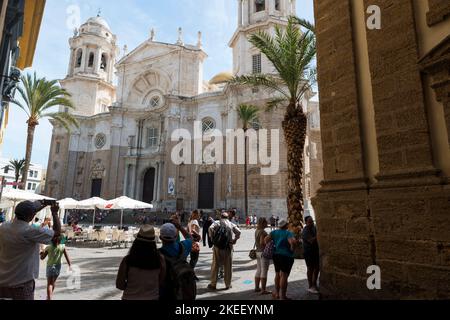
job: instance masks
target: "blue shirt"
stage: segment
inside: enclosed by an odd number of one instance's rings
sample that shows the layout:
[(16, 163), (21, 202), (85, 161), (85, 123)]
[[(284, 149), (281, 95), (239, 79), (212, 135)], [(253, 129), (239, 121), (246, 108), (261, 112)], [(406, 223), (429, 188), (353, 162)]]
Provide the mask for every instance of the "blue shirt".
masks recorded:
[(168, 255), (170, 257), (176, 257), (179, 255), (180, 251), (180, 245), (184, 245), (184, 250), (183, 254), (184, 258), (186, 258), (190, 255), (192, 248), (192, 240), (190, 239), (186, 239), (186, 240), (179, 242), (174, 242), (170, 244), (166, 244), (162, 246), (163, 251), (162, 249), (164, 255)]
[(290, 243), (289, 243), (288, 239), (295, 238), (294, 234), (291, 232), (287, 230), (275, 230), (270, 234), (271, 238), (274, 242), (275, 246), (275, 250), (273, 254), (286, 256), (292, 258), (294, 257), (294, 253), (291, 249)]

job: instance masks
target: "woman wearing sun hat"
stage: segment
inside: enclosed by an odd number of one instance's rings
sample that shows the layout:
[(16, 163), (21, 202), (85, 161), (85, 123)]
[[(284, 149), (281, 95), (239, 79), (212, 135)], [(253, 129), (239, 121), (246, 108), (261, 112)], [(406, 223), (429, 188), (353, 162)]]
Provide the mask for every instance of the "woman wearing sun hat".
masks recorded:
[(166, 270), (164, 258), (157, 249), (154, 227), (145, 224), (140, 230), (132, 246), (128, 255), (123, 259), (119, 269), (116, 281), (116, 287), (120, 290), (124, 291), (122, 300), (159, 300), (159, 287), (165, 277), (165, 270)]

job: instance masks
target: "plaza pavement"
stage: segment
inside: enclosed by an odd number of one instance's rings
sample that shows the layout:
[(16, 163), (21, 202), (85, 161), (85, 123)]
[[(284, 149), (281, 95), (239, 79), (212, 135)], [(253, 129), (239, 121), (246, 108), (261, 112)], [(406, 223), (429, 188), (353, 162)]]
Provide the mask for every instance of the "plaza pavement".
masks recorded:
[[(127, 253), (129, 249), (120, 248), (77, 248), (69, 247), (68, 251), (73, 264), (81, 269), (80, 289), (67, 287), (68, 276), (67, 271), (67, 265), (64, 258), (61, 276), (56, 285), (54, 300), (121, 300), (121, 292), (115, 288), (115, 281), (118, 268), (122, 259)], [(271, 295), (262, 296), (254, 292), (254, 276), (256, 269), (256, 261), (252, 261), (248, 256), (249, 250), (254, 246), (254, 230), (243, 230), (241, 238), (235, 247), (233, 266), (233, 272), (232, 289), (225, 291), (223, 281), (218, 282), (217, 291), (210, 291), (206, 288), (209, 282), (212, 259), (212, 250), (201, 246), (201, 252), (196, 272), (200, 280), (197, 284), (198, 293), (197, 300), (271, 300)], [(293, 269), (288, 290), (288, 296), (295, 300), (317, 300), (318, 296), (307, 293), (306, 266), (304, 260), (296, 260)], [(45, 300), (46, 294), (45, 262), (41, 261), (40, 276), (36, 283), (36, 300)], [(268, 290), (273, 290), (274, 268), (271, 264), (268, 279)]]

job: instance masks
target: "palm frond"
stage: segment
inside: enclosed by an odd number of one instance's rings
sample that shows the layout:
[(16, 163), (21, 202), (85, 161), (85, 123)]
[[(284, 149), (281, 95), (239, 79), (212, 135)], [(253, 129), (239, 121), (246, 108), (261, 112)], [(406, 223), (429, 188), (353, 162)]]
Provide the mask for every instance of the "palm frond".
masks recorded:
[(287, 98), (289, 98), (289, 94), (286, 91), (282, 86), (282, 84), (279, 79), (269, 75), (257, 74), (252, 75), (247, 75), (237, 76), (230, 80), (229, 84), (233, 85), (238, 84), (245, 85), (260, 86), (274, 90), (278, 92)]
[[(290, 17), (287, 26), (276, 26), (274, 36), (262, 30), (253, 34), (249, 38), (250, 43), (256, 47), (263, 54), (264, 54), (274, 67), (278, 74), (277, 76), (263, 74), (261, 75), (245, 75), (234, 78), (230, 83), (251, 85), (256, 86), (261, 86), (272, 89), (282, 94), (283, 98), (285, 98), (294, 105), (298, 105), (301, 98), (311, 87), (312, 83), (306, 83), (311, 80), (315, 84), (315, 70), (316, 44), (315, 29), (314, 25), (305, 20), (295, 17)], [(281, 103), (278, 98), (269, 102), (269, 109), (276, 107)], [(306, 32), (301, 31), (301, 27), (307, 28)]]
[(258, 121), (259, 108), (258, 107), (253, 105), (241, 104), (237, 109), (238, 114), (239, 118), (243, 123), (243, 129), (246, 130), (250, 127), (252, 123)]
[(36, 72), (33, 75), (29, 74), (23, 75), (21, 78), (22, 85), (18, 89), (19, 94), (22, 101), (15, 99), (12, 103), (16, 105), (26, 112), (27, 116), (35, 121), (38, 121), (44, 117), (45, 112), (51, 108), (59, 106), (67, 107), (73, 110), (74, 106), (70, 99), (71, 95), (64, 89), (60, 87), (57, 80), (53, 80), (49, 81), (45, 78), (38, 78)]
[(71, 132), (71, 127), (79, 128), (79, 123), (77, 119), (72, 115), (68, 113), (62, 112), (57, 112), (55, 113), (48, 113), (43, 115), (47, 118), (55, 119), (54, 120), (56, 121), (61, 125), (69, 132)]
[(282, 97), (278, 97), (280, 98), (274, 98), (268, 101), (266, 105), (266, 111), (268, 112), (272, 111), (272, 110), (277, 108), (282, 104), (287, 102), (287, 99)]
[(305, 19), (297, 17), (298, 16), (292, 16), (292, 17), (296, 24), (297, 24), (311, 32), (315, 34), (316, 32), (316, 30), (315, 25)]

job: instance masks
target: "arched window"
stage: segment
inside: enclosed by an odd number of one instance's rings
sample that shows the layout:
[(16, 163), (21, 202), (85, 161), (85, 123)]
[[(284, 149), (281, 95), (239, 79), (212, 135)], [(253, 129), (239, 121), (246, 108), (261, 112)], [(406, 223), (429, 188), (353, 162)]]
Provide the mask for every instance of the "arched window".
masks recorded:
[(106, 54), (104, 52), (101, 57), (101, 62), (100, 69), (106, 71), (107, 69), (108, 62), (108, 58)]
[(91, 52), (89, 56), (88, 68), (89, 67), (93, 67), (94, 63), (94, 53)]
[(80, 49), (77, 51), (76, 58), (76, 68), (82, 67), (81, 66), (83, 54), (83, 50), (81, 49)]
[(265, 9), (265, 0), (255, 0), (255, 10), (256, 12), (265, 11), (266, 7)]
[(203, 133), (206, 133), (210, 131), (215, 129), (216, 127), (216, 125), (214, 120), (210, 118), (204, 118), (202, 122), (202, 129)]

